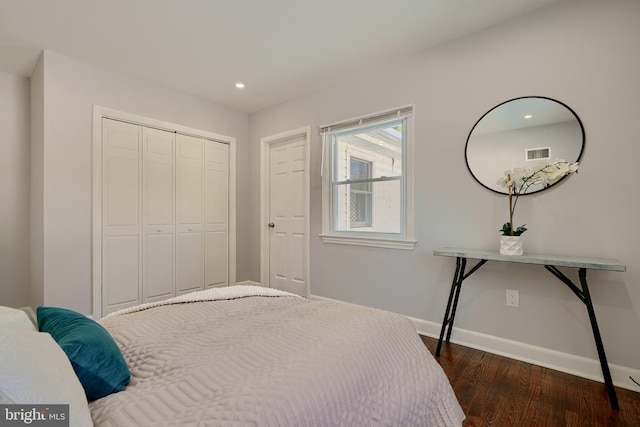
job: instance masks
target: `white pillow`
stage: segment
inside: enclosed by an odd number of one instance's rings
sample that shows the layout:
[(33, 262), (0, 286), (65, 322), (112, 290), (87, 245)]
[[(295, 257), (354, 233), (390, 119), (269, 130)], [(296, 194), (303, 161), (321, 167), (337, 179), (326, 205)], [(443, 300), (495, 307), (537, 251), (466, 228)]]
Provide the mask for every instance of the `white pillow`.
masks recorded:
[(65, 353), (49, 334), (24, 330), (0, 327), (0, 404), (69, 404), (69, 415), (70, 427), (84, 427), (93, 425), (85, 393)]
[(17, 309), (4, 306), (0, 306), (0, 328), (15, 328), (24, 330), (37, 331), (33, 323), (24, 311)]

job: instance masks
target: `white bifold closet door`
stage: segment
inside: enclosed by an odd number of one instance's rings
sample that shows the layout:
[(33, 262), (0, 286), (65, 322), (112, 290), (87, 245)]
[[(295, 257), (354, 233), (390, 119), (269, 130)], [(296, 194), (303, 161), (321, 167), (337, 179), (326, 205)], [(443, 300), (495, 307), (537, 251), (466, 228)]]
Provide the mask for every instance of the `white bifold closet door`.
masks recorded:
[(177, 261), (176, 265), (177, 287), (175, 291), (179, 294), (204, 288), (204, 229), (203, 225), (204, 199), (204, 170), (203, 166), (204, 146), (202, 139), (183, 135), (177, 135), (176, 145), (177, 159), (177, 178), (176, 182), (177, 194), (176, 217), (176, 243)]
[(102, 183), (102, 301), (103, 314), (144, 302), (150, 302), (211, 286), (223, 286), (228, 284), (229, 240), (229, 148), (227, 144), (104, 118), (103, 122)]
[(205, 285), (208, 287), (228, 285), (229, 281), (229, 156), (229, 145), (205, 139), (204, 179), (205, 187), (205, 266)]
[(174, 266), (175, 262), (174, 239), (174, 208), (175, 204), (174, 175), (174, 148), (175, 134), (172, 132), (142, 127), (142, 222), (143, 226), (142, 255), (142, 302), (151, 302), (174, 296)]
[(140, 204), (141, 193), (140, 170), (141, 155), (140, 151), (141, 127), (125, 123), (103, 119), (102, 158), (102, 293), (103, 315), (119, 309), (138, 304), (141, 298), (140, 293), (141, 266), (140, 255), (141, 249)]

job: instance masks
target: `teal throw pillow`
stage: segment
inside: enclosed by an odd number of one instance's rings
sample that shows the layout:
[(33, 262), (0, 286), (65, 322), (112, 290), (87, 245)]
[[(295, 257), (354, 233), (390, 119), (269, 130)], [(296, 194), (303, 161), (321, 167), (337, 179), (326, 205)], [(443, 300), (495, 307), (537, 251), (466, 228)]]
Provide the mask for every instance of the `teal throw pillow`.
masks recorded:
[(53, 307), (37, 307), (37, 314), (38, 327), (41, 332), (48, 332), (64, 351), (69, 359), (76, 374), (85, 391), (88, 400), (94, 400), (125, 389), (130, 379), (130, 372), (122, 353), (110, 334), (103, 326), (86, 316), (71, 310)]

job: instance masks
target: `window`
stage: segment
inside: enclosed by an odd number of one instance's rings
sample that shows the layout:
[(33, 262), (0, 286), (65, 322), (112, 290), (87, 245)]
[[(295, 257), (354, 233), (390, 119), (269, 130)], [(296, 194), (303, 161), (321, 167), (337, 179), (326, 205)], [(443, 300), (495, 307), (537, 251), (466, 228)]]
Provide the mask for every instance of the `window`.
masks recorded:
[(321, 236), (324, 242), (411, 249), (415, 246), (412, 236), (412, 215), (411, 182), (407, 161), (410, 150), (409, 126), (413, 107), (400, 109), (322, 127), (324, 157), (326, 161), (323, 172), (323, 232)]
[(354, 183), (350, 184), (349, 207), (350, 228), (371, 227), (372, 207), (372, 195), (371, 170), (371, 162), (366, 161), (351, 157), (349, 165), (350, 181), (361, 180), (363, 182)]

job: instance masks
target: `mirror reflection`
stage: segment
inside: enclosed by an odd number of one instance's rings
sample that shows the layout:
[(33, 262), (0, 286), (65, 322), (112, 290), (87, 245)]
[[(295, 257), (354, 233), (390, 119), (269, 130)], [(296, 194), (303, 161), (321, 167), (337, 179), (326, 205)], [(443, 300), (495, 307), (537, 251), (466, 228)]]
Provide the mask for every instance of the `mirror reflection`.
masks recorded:
[[(580, 120), (573, 110), (566, 105), (554, 99), (543, 97), (521, 97), (504, 102), (493, 108), (483, 115), (473, 127), (468, 137), (465, 152), (467, 165), (472, 175), (481, 185), (497, 193), (507, 194), (505, 189), (497, 183), (505, 171), (520, 167), (525, 168), (534, 168), (538, 165), (560, 159), (570, 162), (579, 162), (584, 146), (584, 129)], [(550, 187), (543, 188), (538, 185), (532, 185), (525, 194), (538, 192)]]

